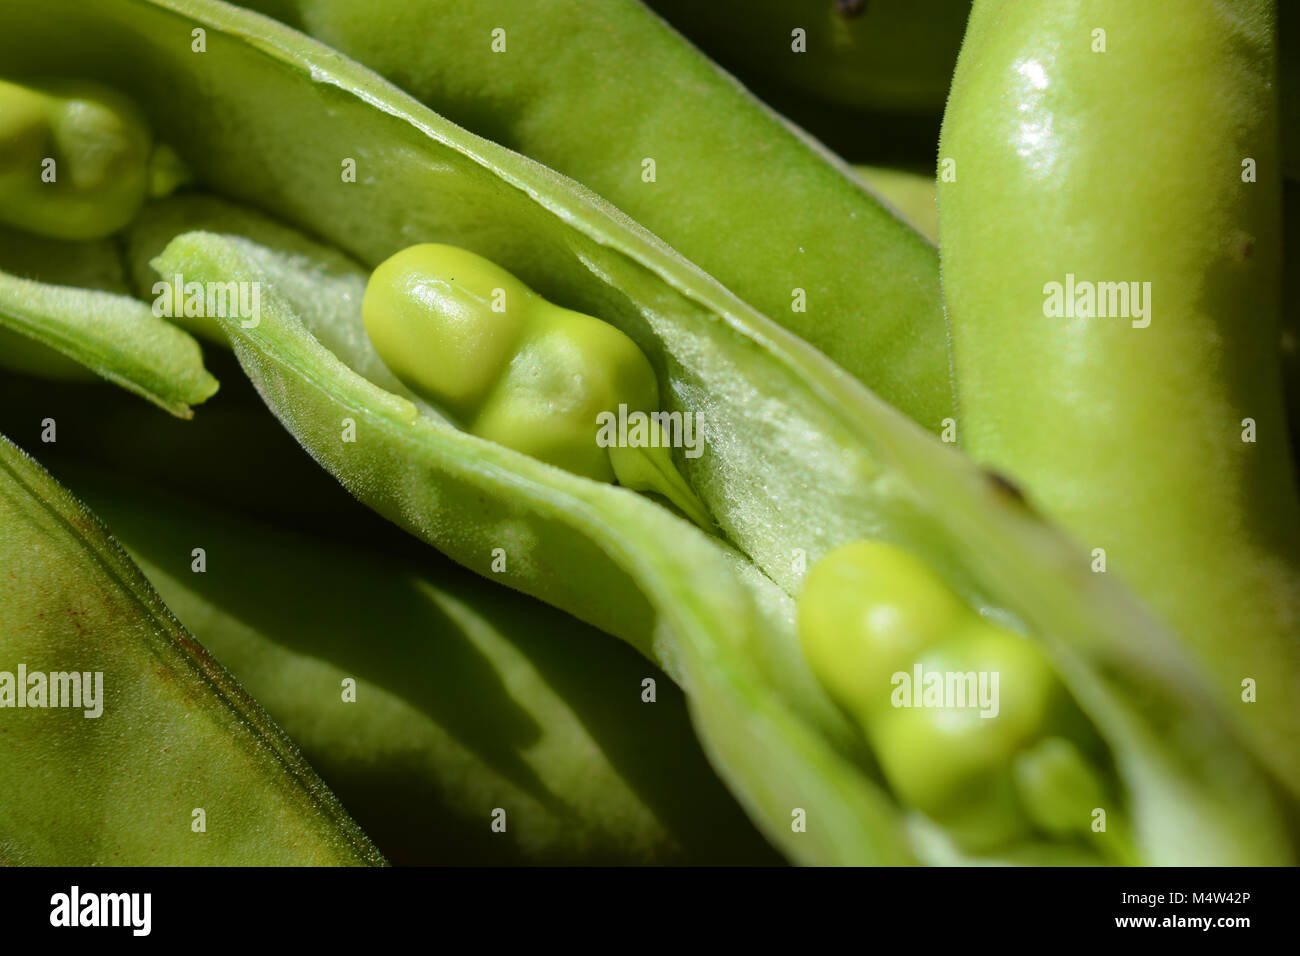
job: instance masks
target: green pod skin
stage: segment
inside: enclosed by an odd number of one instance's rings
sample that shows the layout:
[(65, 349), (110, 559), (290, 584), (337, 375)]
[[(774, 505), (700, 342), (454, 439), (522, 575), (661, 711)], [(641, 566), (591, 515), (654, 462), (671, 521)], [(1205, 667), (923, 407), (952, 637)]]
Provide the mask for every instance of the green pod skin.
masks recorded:
[[(0, 226), (0, 270), (13, 276), (48, 283), (101, 290), (121, 294), (131, 293), (124, 275), (122, 255), (111, 239), (75, 243), (35, 236), (30, 233)], [(0, 327), (0, 368), (21, 374), (74, 384), (100, 381), (99, 377), (84, 364), (16, 331)]]
[[(972, 457), (1007, 474), (1088, 549), (1105, 549), (1105, 569), (1127, 582), (1173, 625), (1201, 662), (1254, 746), (1300, 794), (1300, 556), (1300, 513), (1287, 441), (1279, 367), (1280, 216), (1274, 5), (1264, 0), (1066, 4), (976, 2), (945, 120), (939, 158), (955, 175), (939, 184), (942, 261), (959, 396), (958, 438)], [(1147, 283), (1144, 308), (1120, 317), (1050, 316), (1049, 282), (1064, 290), (1069, 275), (1084, 283)], [(1258, 181), (1246, 181), (1249, 159)]]
[(38, 342), (5, 328), (0, 328), (0, 367), (7, 371), (36, 376), (52, 381), (80, 384), (97, 381), (97, 377), (81, 363), (69, 358)]
[[(48, 80), (36, 85), (22, 85), (0, 79), (0, 195), (0, 221), (47, 238), (75, 240), (100, 239), (121, 229), (135, 217), (152, 187), (166, 190), (175, 185), (164, 176), (154, 183), (150, 166), (153, 142), (147, 121), (130, 99), (103, 85), (83, 80)], [(46, 159), (54, 162), (52, 183), (44, 181)]]
[[(153, 143), (147, 121), (133, 101), (106, 85), (86, 80), (56, 79), (24, 85), (0, 81), (0, 368), (67, 382), (112, 380), (182, 418), (216, 390), (216, 383), (203, 369), (199, 349), (191, 339), (129, 300), (120, 251), (109, 238), (136, 218), (147, 196), (164, 196), (189, 179), (188, 169), (167, 145)], [(90, 322), (76, 322), (77, 313), (90, 313)]]
[[(899, 800), (943, 825), (970, 852), (995, 852), (1034, 838), (1035, 825), (1054, 839), (1100, 835), (1094, 850), (1103, 856), (1133, 858), (1113, 805), (1107, 837), (1088, 830), (1103, 790), (1101, 775), (1067, 735), (1095, 748), (1095, 740), (1036, 645), (979, 615), (921, 561), (891, 544), (861, 541), (833, 550), (811, 570), (798, 602), (799, 639), (812, 669), (834, 699), (858, 722)], [(944, 681), (975, 674), (959, 698), (946, 699), (930, 681)]]
[[(746, 864), (779, 862), (721, 786), (693, 738), (682, 694), (663, 674), (627, 647), (546, 606), (472, 575), (374, 516), (320, 469), (267, 412), (231, 357), (217, 352), (212, 367), (224, 380), (220, 398), (189, 423), (163, 416), (118, 392), (0, 377), (0, 431), (35, 443), (44, 417), (59, 422), (59, 440), (41, 449), (46, 466), (102, 518), (176, 616), (269, 713), (394, 865), (575, 864)], [(508, 810), (508, 831), (500, 835), (482, 824), (495, 806)], [(344, 704), (339, 693), (345, 677), (358, 681), (357, 703)], [(209, 558), (204, 574), (191, 571), (192, 548), (203, 546)], [(645, 677), (657, 680), (654, 705), (641, 701)]]
[[(780, 862), (721, 786), (692, 735), (683, 696), (662, 673), (628, 648), (567, 616), (475, 576), (425, 549), (404, 546), (402, 535), (372, 519), (364, 545), (291, 531), (75, 464), (64, 461), (58, 473), (105, 519), (173, 611), (286, 731), (355, 819), (395, 865), (518, 865), (751, 864)], [(190, 550), (203, 545), (209, 558), (205, 574), (192, 574)], [(298, 477), (263, 476), (268, 494)], [(505, 811), (506, 830), (495, 833), (490, 824), (496, 807)], [(654, 703), (641, 699), (647, 677), (657, 684)], [(233, 450), (217, 445), (201, 457), (213, 461)], [(343, 700), (344, 681), (356, 683), (355, 701)]]
[[(384, 863), (382, 857), (271, 719), (177, 622), (142, 575), (84, 506), (6, 439), (0, 438), (0, 578), (6, 582), (0, 609), (0, 807), (0, 862), (18, 865), (356, 865)], [(56, 674), (81, 674), (81, 695), (55, 705)], [(26, 687), (18, 684), (19, 667), (26, 670)]]
[[(541, 5), (524, 0), (376, 0), (360, 6), (352, 0), (257, 0), (245, 4), (279, 18), (365, 64), (454, 122), (571, 177), (596, 191), (774, 321), (806, 340), (924, 427), (937, 433), (952, 410), (947, 341), (934, 248), (856, 181), (840, 161), (751, 96), (638, 1), (590, 0)], [(935, 70), (930, 100), (941, 106), (964, 15), (956, 4), (946, 65)], [(938, 28), (918, 16), (910, 20), (916, 32)], [(916, 49), (886, 44), (916, 62)], [(896, 1), (890, 19), (908, 19)], [(921, 139), (932, 154), (933, 129)]]
[(938, 243), (938, 215), (935, 176), (910, 169), (889, 166), (855, 165), (854, 170), (861, 180), (891, 205), (926, 238)]
[(646, 446), (610, 444), (600, 416), (658, 412), (660, 403), (654, 369), (635, 343), (619, 329), (598, 319), (548, 303), (503, 268), (467, 250), (439, 244), (422, 244), (400, 251), (376, 268), (367, 285), (362, 310), (368, 338), (394, 374), (421, 396), (451, 411), (475, 434), (578, 475), (663, 495), (706, 530), (714, 524), (706, 509), (676, 469), (665, 435), (654, 419), (648, 419)]

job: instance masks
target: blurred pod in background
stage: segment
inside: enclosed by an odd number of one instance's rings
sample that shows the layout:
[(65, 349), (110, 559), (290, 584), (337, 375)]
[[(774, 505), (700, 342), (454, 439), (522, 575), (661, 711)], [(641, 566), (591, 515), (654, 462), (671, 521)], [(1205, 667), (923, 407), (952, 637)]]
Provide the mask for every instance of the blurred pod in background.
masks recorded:
[(1282, 327), (1281, 348), (1293, 456), (1300, 464), (1300, 6), (1290, 0), (1282, 0), (1278, 10), (1279, 54), (1279, 103), (1283, 180), (1283, 212), (1284, 252), (1281, 318)]
[(1284, 254), (1281, 309), (1281, 352), (1283, 381), (1286, 393), (1288, 421), (1291, 435), (1293, 457), (1300, 465), (1300, 182), (1287, 177), (1283, 182), (1283, 210)]
[(943, 109), (971, 4), (966, 0), (652, 0), (647, 3), (711, 57), (752, 87), (781, 87), (815, 100), (853, 109), (904, 112), (931, 112)]
[(970, 0), (758, 0), (648, 0), (648, 5), (762, 99), (852, 162), (933, 166), (941, 118), (971, 5)]
[(90, 383), (53, 383), (21, 375), (0, 375), (0, 432), (40, 454), (42, 463), (56, 472), (61, 459), (82, 460), (113, 474), (284, 526), (311, 528), (327, 523), (332, 535), (353, 540), (371, 531), (371, 513), (340, 488), (280, 426), (268, 412), (230, 354), (209, 347), (205, 360), (223, 381), (219, 396), (204, 405), (200, 414), (187, 421), (164, 415), (135, 397), (94, 378)]

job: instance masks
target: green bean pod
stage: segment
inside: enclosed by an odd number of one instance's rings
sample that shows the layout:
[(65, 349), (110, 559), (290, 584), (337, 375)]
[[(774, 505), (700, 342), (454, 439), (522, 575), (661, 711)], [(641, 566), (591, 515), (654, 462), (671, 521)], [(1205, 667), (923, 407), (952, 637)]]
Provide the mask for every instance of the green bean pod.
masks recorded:
[[(119, 248), (112, 238), (73, 239), (49, 237), (98, 235), (119, 230), (139, 215), (148, 192), (168, 192), (178, 179), (150, 184), (145, 177), (157, 178), (159, 168), (147, 169), (138, 162), (149, 133), (134, 102), (106, 85), (68, 80), (41, 85), (40, 91), (0, 80), (0, 220), (14, 225), (0, 225), (0, 368), (67, 382), (108, 380), (181, 418), (192, 417), (192, 406), (210, 398), (218, 382), (205, 370), (197, 342), (133, 298)], [(39, 159), (19, 156), (22, 139), (38, 154), (49, 151), (51, 112), (71, 119), (58, 127), (72, 156), (61, 156), (64, 179), (41, 183)], [(151, 161), (179, 168), (180, 161), (170, 150), (155, 145)], [(49, 92), (52, 88), (67, 91), (60, 99)], [(28, 105), (25, 125), (18, 104)], [(16, 135), (15, 128), (26, 125), (25, 137)], [(81, 182), (67, 182), (78, 169)]]
[[(637, 0), (581, 0), (543, 6), (529, 0), (295, 0), (255, 0), (244, 4), (284, 20), (367, 65), (455, 123), (539, 161), (595, 190), (774, 321), (798, 334), (933, 433), (953, 411), (946, 334), (933, 247), (856, 182), (840, 161), (754, 98)], [(832, 36), (834, 12), (801, 8), (795, 18), (814, 34), (808, 56), (790, 54), (789, 19), (777, 4), (747, 5), (738, 25), (769, 27), (772, 58), (764, 73), (788, 64), (823, 78), (823, 88), (873, 87), (886, 99), (942, 105), (965, 16), (965, 0), (928, 0), (919, 11), (915, 0), (873, 3), (865, 18), (843, 23), (849, 37)], [(717, 11), (735, 28), (734, 10), (711, 3), (695, 5), (702, 19)]]
[[(859, 729), (818, 680), (800, 650), (792, 606), (806, 567), (846, 541), (883, 537), (917, 556), (970, 605), (1034, 640), (1105, 746), (1142, 862), (1283, 862), (1293, 857), (1282, 796), (1268, 783), (1267, 759), (1247, 754), (1200, 671), (1153, 617), (1020, 499), (868, 392), (850, 376), (572, 180), (459, 129), (356, 64), (298, 34), (226, 5), (196, 0), (47, 0), (0, 9), (0, 55), (29, 70), (36, 51), (126, 89), (150, 118), (172, 117), (198, 187), (277, 217), (369, 270), (413, 243), (453, 244), (498, 264), (546, 299), (611, 324), (636, 343), (653, 369), (664, 406), (702, 414), (716, 440), (691, 469), (691, 485), (717, 522), (708, 534), (648, 497), (560, 469), (463, 429), (392, 375), (365, 334), (358, 282), (295, 248), (236, 232), (196, 231), (176, 235), (152, 261), (158, 274), (208, 282), (258, 283), (264, 294), (258, 324), (223, 315), (216, 320), (266, 404), (318, 462), (375, 511), (484, 576), (543, 599), (634, 644), (684, 687), (705, 752), (764, 834), (794, 862), (948, 862), (961, 853), (960, 835), (937, 825), (918, 838), (911, 824), (918, 816), (883, 780)], [(1059, 786), (1058, 757), (1036, 749), (1023, 777)], [(72, 34), (55, 27), (58, 15), (75, 11), (86, 29)], [(119, 40), (110, 58), (85, 39), (107, 33)], [(1047, 860), (1075, 860), (1071, 846), (1049, 843)], [(190, 54), (195, 30), (207, 35), (206, 55)], [(190, 83), (167, 83), (182, 62)]]
[[(778, 862), (721, 786), (694, 740), (680, 689), (634, 651), (558, 612), (474, 576), (375, 518), (322, 471), (273, 420), (228, 355), (212, 366), (224, 378), (221, 398), (187, 423), (155, 413), (123, 395), (32, 380), (0, 380), (0, 431), (35, 440), (46, 417), (59, 422), (59, 442), (41, 448), (46, 466), (102, 518), (171, 610), (284, 730), (366, 833), (394, 865), (575, 864), (733, 864)], [(507, 812), (504, 833), (487, 825), (497, 807)], [(192, 568), (194, 547), (203, 547), (207, 561), (202, 574)], [(346, 681), (356, 682), (355, 700), (345, 700)]]
[(1093, 568), (1126, 580), (1175, 628), (1212, 676), (1224, 705), (1294, 792), (1300, 794), (1300, 710), (1300, 513), (1283, 409), (1277, 344), (1281, 246), (1274, 3), (1199, 0), (1180, 4), (1103, 2), (1075, 8), (1048, 2), (976, 2), (953, 89), (939, 154), (952, 173), (939, 184), (943, 270), (960, 399), (959, 436), (972, 457), (1007, 474), (1093, 553)]
[[(475, 577), (431, 552), (408, 554), (397, 535), (371, 526), (365, 546), (284, 529), (75, 463), (63, 461), (58, 473), (102, 516), (171, 609), (284, 729), (361, 827), (395, 865), (578, 864), (752, 864), (778, 861), (716, 779), (692, 736), (681, 691), (634, 652), (564, 615)], [(193, 573), (190, 554), (195, 545), (206, 549), (205, 573)], [(199, 456), (209, 461), (238, 452), (228, 442)], [(268, 492), (298, 476), (284, 473), (262, 479)]]
[(938, 216), (935, 176), (912, 169), (887, 166), (855, 165), (854, 169), (859, 178), (896, 209), (924, 236), (934, 242), (938, 242)]
[(84, 506), (8, 440), (0, 437), (0, 572), (7, 594), (0, 606), (0, 771), (6, 784), (0, 794), (0, 862), (16, 865), (358, 865), (383, 863), (382, 857), (271, 719), (177, 622), (142, 575)]

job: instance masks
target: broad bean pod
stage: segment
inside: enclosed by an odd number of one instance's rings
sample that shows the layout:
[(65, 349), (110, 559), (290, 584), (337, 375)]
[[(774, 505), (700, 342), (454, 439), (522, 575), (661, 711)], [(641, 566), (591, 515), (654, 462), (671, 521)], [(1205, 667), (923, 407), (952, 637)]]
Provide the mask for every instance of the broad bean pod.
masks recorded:
[(977, 2), (954, 81), (940, 152), (956, 174), (939, 185), (941, 248), (960, 399), (959, 438), (969, 454), (1020, 481), (1031, 498), (1093, 551), (1095, 570), (1120, 576), (1164, 616), (1201, 662), (1230, 714), (1295, 794), (1300, 794), (1300, 714), (1293, 704), (1300, 692), (1300, 508), (1289, 450), (1279, 368), (1280, 184), (1275, 73), (1276, 7), (1270, 2), (1098, 3), (1076, 8), (1048, 2)]
[[(1292, 847), (1263, 758), (1246, 754), (1203, 677), (1155, 619), (1013, 494), (886, 405), (819, 353), (771, 322), (636, 225), (566, 178), (458, 129), (363, 69), (301, 36), (227, 7), (193, 0), (97, 0), (75, 6), (92, 35), (111, 34), (117, 42), (111, 59), (54, 25), (68, 0), (6, 11), (0, 50), (16, 68), (34, 69), (33, 53), (76, 60), (99, 81), (122, 86), (149, 116), (173, 116), (180, 148), (200, 187), (257, 207), (323, 239), (371, 269), (414, 241), (453, 244), (493, 260), (555, 304), (607, 320), (635, 341), (654, 368), (665, 408), (703, 414), (716, 441), (684, 474), (718, 523), (710, 536), (644, 496), (570, 473), (460, 430), (404, 387), (376, 382), (387, 373), (365, 337), (354, 279), (332, 275), (307, 257), (235, 235), (195, 232), (178, 235), (154, 261), (159, 273), (207, 281), (261, 282), (266, 292), (259, 324), (218, 317), (242, 365), (276, 415), (316, 459), (369, 506), (471, 568), (565, 609), (635, 644), (683, 685), (708, 756), (766, 835), (793, 860), (812, 862), (946, 862), (961, 854), (960, 840), (940, 828), (919, 839), (908, 824), (915, 814), (884, 786), (857, 729), (811, 673), (794, 628), (792, 602), (804, 565), (845, 542), (877, 536), (912, 551), (968, 603), (1032, 638), (1107, 748), (1142, 862), (1270, 862), (1291, 859)], [(206, 55), (189, 58), (195, 29), (207, 31)], [(364, 175), (353, 183), (338, 175), (350, 158)], [(192, 84), (167, 84), (180, 60)], [(207, 110), (234, 119), (219, 126), (204, 120)], [(491, 569), (494, 551), (508, 559), (500, 573)]]
[[(422, 556), (374, 528), (365, 547), (284, 529), (75, 463), (61, 461), (60, 478), (73, 483), (139, 565), (171, 610), (285, 730), (361, 827), (395, 865), (749, 863), (778, 862), (717, 780), (692, 736), (681, 692), (632, 650), (559, 613), (472, 575), (426, 549)], [(192, 573), (190, 552), (199, 543), (208, 555), (205, 574)], [(654, 702), (644, 702), (646, 679), (655, 680)], [(496, 810), (504, 811), (505, 831), (491, 828)], [(355, 682), (355, 700), (343, 699), (348, 680)]]
[[(938, 432), (952, 412), (947, 341), (933, 247), (857, 183), (838, 159), (775, 115), (636, 0), (582, 0), (540, 5), (527, 0), (318, 0), (259, 0), (244, 4), (278, 17), (369, 66), (454, 122), (590, 186), (763, 313), (812, 344), (929, 430)], [(931, 101), (941, 105), (965, 14), (962, 3), (940, 0), (945, 15), (937, 18), (886, 3), (852, 28), (855, 36), (880, 36), (880, 46), (918, 63), (914, 51), (900, 44), (899, 27), (937, 37), (935, 61), (917, 65)], [(897, 75), (892, 62), (881, 62), (876, 76)], [(774, 6), (763, 4), (762, 17), (775, 16)]]
[(120, 253), (113, 241), (72, 242), (50, 239), (0, 225), (0, 368), (74, 383), (103, 379), (125, 388), (180, 418), (192, 418), (192, 406), (209, 398), (217, 391), (218, 382), (205, 368), (197, 341), (133, 296)]
[(383, 858), (272, 720), (178, 624), (146, 580), (85, 507), (7, 439), (0, 437), (0, 574), (7, 590), (0, 608), (0, 726), (0, 773), (6, 783), (0, 805), (0, 862), (19, 865), (360, 865), (384, 863)]
[[(216, 355), (213, 367), (226, 383), (220, 400), (190, 422), (160, 416), (128, 397), (16, 378), (0, 382), (0, 431), (35, 438), (47, 418), (58, 422), (59, 441), (41, 448), (47, 466), (106, 522), (171, 610), (286, 732), (383, 854), (396, 865), (470, 865), (488, 863), (765, 863), (778, 861), (718, 782), (692, 737), (681, 691), (631, 649), (539, 604), (471, 575), (370, 514), (313, 463), (268, 414), (231, 359)], [(495, 807), (507, 811), (506, 833), (492, 832), (487, 823)], [(193, 547), (203, 546), (208, 561), (201, 575), (191, 567)], [(344, 679), (356, 681), (356, 704), (343, 701)], [(643, 702), (647, 677), (656, 680), (654, 703)]]
[[(0, 367), (75, 382), (98, 376), (125, 387), (179, 417), (192, 417), (191, 407), (214, 394), (217, 382), (204, 370), (195, 341), (128, 297), (119, 250), (105, 238), (134, 220), (148, 197), (169, 194), (189, 176), (171, 147), (153, 141), (148, 124), (132, 100), (109, 86), (69, 77), (17, 84), (0, 78), (0, 191), (5, 197), (0, 217), (0, 231)], [(78, 292), (58, 290), (64, 285), (80, 287)]]

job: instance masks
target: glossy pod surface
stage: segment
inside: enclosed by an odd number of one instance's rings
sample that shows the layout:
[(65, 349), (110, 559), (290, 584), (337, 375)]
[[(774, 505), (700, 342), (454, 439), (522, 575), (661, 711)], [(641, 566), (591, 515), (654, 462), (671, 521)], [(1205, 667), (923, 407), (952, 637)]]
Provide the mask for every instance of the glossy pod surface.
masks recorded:
[(1187, 3), (976, 3), (946, 116), (939, 163), (953, 162), (954, 179), (939, 182), (941, 248), (960, 400), (959, 439), (973, 457), (1006, 473), (1115, 575), (1132, 585), (1189, 642), (1234, 718), (1300, 794), (1300, 710), (1300, 517), (1283, 413), (1277, 345), (1280, 240), (1273, 3), (1197, 0)]

